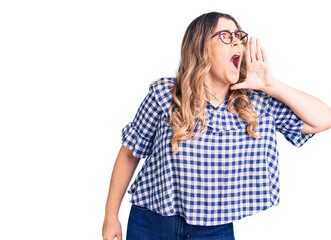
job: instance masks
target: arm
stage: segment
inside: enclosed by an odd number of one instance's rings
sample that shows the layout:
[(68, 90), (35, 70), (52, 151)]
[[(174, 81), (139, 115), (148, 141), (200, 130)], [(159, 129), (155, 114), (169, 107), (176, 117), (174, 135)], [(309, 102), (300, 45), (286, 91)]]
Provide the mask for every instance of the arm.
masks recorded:
[(148, 157), (153, 146), (153, 143), (157, 128), (160, 121), (162, 110), (156, 98), (154, 88), (150, 85), (148, 93), (140, 105), (133, 121), (127, 124), (122, 130), (122, 146), (120, 150), (114, 166), (109, 189), (108, 197), (105, 209), (105, 216), (103, 228), (103, 240), (112, 240), (116, 237), (120, 240), (122, 239), (121, 226), (118, 218), (118, 214), (121, 203), (126, 190), (136, 168), (141, 158)]
[(148, 156), (151, 150), (153, 143), (153, 141), (160, 118), (162, 110), (156, 99), (155, 92), (151, 86), (148, 93), (140, 105), (133, 121), (126, 125), (122, 130), (122, 145), (115, 163), (111, 179), (107, 203), (106, 206), (106, 217), (117, 217), (122, 199), (134, 172), (141, 158), (144, 158)]
[(137, 158), (132, 155), (132, 151), (122, 145), (118, 155), (113, 169), (109, 190), (108, 197), (105, 210), (105, 217), (113, 218), (117, 218), (122, 199), (129, 184), (135, 170), (141, 158)]
[(236, 84), (231, 86), (231, 90), (243, 88), (254, 89), (262, 91), (279, 100), (286, 104), (299, 118), (303, 120), (304, 124), (302, 129), (302, 133), (316, 133), (331, 128), (331, 108), (318, 99), (308, 94), (293, 88), (277, 80), (272, 76), (269, 62), (265, 50), (261, 46), (259, 38), (256, 40), (252, 37), (247, 47), (246, 52), (247, 76), (246, 80), (242, 83)]
[(299, 118), (303, 120), (304, 124), (302, 129), (302, 133), (315, 133), (323, 131), (327, 129), (331, 128), (331, 108), (324, 103), (320, 100), (308, 94), (293, 88), (277, 80), (274, 80), (272, 85), (264, 89), (264, 92), (276, 98), (286, 104)]
[(122, 199), (129, 183), (136, 168), (138, 164), (140, 159), (136, 158), (132, 155), (132, 151), (122, 145), (115, 163), (112, 174), (106, 207), (104, 221), (102, 231), (102, 235), (104, 240), (113, 240), (116, 236), (118, 240), (122, 240), (122, 232), (120, 223), (118, 219), (118, 214)]

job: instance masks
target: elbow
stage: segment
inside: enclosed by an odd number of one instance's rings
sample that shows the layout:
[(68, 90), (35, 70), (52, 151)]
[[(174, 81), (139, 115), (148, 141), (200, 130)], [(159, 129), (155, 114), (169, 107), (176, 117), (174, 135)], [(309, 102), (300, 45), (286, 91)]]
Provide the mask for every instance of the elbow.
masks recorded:
[(322, 122), (314, 126), (312, 126), (306, 123), (304, 123), (303, 127), (301, 132), (305, 134), (309, 134), (318, 133), (327, 130), (331, 128), (331, 119), (322, 123)]
[(141, 159), (139, 158), (138, 158), (133, 155), (133, 151), (123, 145), (122, 144), (121, 151), (123, 151), (126, 156), (131, 160), (138, 161)]
[(331, 128), (331, 108), (328, 108), (328, 110), (324, 112), (328, 113), (327, 114), (327, 116), (324, 120), (322, 127), (321, 126), (322, 130), (320, 131), (323, 131)]
[(329, 117), (323, 120), (325, 121), (321, 122), (320, 126), (318, 126), (318, 128), (319, 132), (327, 130), (331, 128), (331, 110), (329, 116)]
[(327, 130), (331, 128), (331, 118), (330, 120), (327, 125), (326, 125), (324, 130)]

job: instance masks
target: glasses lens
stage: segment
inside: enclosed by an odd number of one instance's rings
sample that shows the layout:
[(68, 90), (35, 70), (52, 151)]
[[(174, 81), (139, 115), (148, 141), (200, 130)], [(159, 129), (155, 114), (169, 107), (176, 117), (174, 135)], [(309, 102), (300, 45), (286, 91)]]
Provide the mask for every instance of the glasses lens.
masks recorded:
[(235, 37), (239, 39), (240, 41), (241, 39), (242, 44), (246, 44), (248, 39), (248, 37), (246, 33), (242, 31), (239, 31), (235, 33)]
[(224, 31), (225, 32), (221, 32), (219, 35), (220, 39), (225, 43), (227, 44), (231, 43), (232, 39), (232, 36), (230, 32)]

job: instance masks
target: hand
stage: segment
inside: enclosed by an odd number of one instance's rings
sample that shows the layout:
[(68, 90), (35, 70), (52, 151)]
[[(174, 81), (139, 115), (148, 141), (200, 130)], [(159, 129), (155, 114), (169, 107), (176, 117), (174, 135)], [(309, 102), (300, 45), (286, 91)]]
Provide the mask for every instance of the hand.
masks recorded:
[(244, 82), (232, 85), (230, 88), (232, 90), (245, 88), (246, 89), (253, 89), (263, 91), (267, 91), (272, 85), (276, 81), (272, 75), (270, 66), (265, 50), (261, 45), (260, 39), (256, 39), (256, 42), (254, 37), (252, 37), (246, 47), (246, 56), (245, 54), (246, 62), (247, 74), (246, 78)]
[(117, 217), (109, 217), (105, 216), (102, 230), (102, 234), (103, 240), (114, 240), (116, 236), (117, 238), (117, 240), (122, 240), (122, 236), (121, 225)]

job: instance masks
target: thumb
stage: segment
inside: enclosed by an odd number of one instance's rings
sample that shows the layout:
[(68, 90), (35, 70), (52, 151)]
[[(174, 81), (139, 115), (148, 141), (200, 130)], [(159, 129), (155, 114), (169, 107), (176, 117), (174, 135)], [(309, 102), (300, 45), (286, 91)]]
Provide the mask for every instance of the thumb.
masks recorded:
[(234, 84), (230, 86), (230, 90), (243, 89), (247, 89), (248, 87), (247, 83), (245, 82), (240, 83)]

